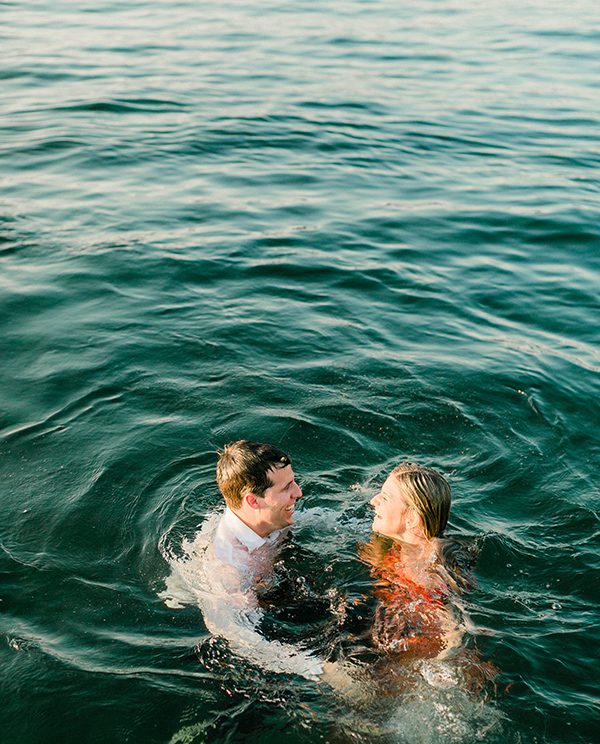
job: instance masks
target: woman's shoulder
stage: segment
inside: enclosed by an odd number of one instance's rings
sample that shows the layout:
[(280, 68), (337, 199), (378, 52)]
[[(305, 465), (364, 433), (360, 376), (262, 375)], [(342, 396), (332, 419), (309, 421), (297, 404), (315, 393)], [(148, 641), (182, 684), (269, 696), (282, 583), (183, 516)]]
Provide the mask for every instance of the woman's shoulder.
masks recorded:
[(476, 587), (476, 580), (473, 572), (479, 556), (479, 544), (475, 538), (450, 536), (446, 538), (439, 538), (438, 554), (444, 578), (453, 590), (462, 593), (470, 591)]

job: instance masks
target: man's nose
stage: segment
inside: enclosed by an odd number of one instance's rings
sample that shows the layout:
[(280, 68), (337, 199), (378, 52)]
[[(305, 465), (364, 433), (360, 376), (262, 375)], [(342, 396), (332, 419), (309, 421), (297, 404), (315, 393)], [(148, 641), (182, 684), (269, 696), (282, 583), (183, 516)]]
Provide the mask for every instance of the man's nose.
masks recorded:
[(298, 499), (302, 497), (303, 495), (302, 489), (300, 487), (298, 483), (295, 483), (296, 489), (294, 495), (294, 499)]
[(378, 501), (379, 495), (376, 495), (369, 501), (370, 505), (374, 507), (376, 506)]

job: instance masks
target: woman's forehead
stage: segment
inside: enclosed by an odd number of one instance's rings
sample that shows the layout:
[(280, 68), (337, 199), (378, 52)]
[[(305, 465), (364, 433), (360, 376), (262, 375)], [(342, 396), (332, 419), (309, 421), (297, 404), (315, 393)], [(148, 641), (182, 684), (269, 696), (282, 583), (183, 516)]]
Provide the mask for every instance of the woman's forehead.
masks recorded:
[(395, 494), (401, 494), (401, 488), (399, 482), (393, 474), (390, 474), (387, 478), (382, 487), (382, 490), (386, 490), (384, 491)]

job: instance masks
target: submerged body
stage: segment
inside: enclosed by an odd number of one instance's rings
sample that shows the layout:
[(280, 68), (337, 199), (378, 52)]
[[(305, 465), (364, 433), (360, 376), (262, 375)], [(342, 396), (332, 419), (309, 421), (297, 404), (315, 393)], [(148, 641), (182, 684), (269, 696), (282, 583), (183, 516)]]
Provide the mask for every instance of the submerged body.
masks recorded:
[(453, 592), (442, 576), (443, 569), (436, 551), (418, 566), (410, 562), (411, 548), (396, 542), (389, 542), (375, 536), (371, 542), (361, 550), (362, 556), (370, 565), (374, 583), (374, 594), (377, 600), (372, 630), (372, 643), (377, 650), (406, 661), (422, 658), (443, 658), (460, 645), (462, 630), (451, 601)]
[(214, 636), (226, 639), (232, 651), (249, 662), (266, 670), (286, 674), (293, 674), (314, 680), (318, 679), (323, 670), (322, 662), (311, 653), (297, 646), (265, 638), (261, 630), (264, 613), (259, 600), (259, 593), (272, 577), (273, 563), (281, 548), (289, 531), (285, 528), (264, 538), (255, 535), (227, 509), (223, 514), (215, 514), (207, 519), (193, 541), (184, 541), (182, 557), (170, 559), (171, 574), (166, 581), (166, 590), (160, 595), (170, 607), (179, 607), (191, 603), (196, 604), (201, 610), (206, 628)]

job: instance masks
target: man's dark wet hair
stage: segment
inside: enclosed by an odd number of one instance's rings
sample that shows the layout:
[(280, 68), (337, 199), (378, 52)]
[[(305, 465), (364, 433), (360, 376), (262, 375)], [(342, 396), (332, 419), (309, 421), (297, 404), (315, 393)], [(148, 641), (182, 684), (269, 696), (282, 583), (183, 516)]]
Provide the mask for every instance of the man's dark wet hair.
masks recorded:
[(234, 509), (241, 507), (244, 493), (250, 492), (259, 497), (263, 497), (265, 492), (272, 484), (269, 475), (269, 470), (282, 468), (292, 464), (288, 455), (274, 446), (266, 443), (259, 443), (242, 439), (226, 445), (220, 453), (216, 468), (216, 478), (218, 486), (228, 506)]

